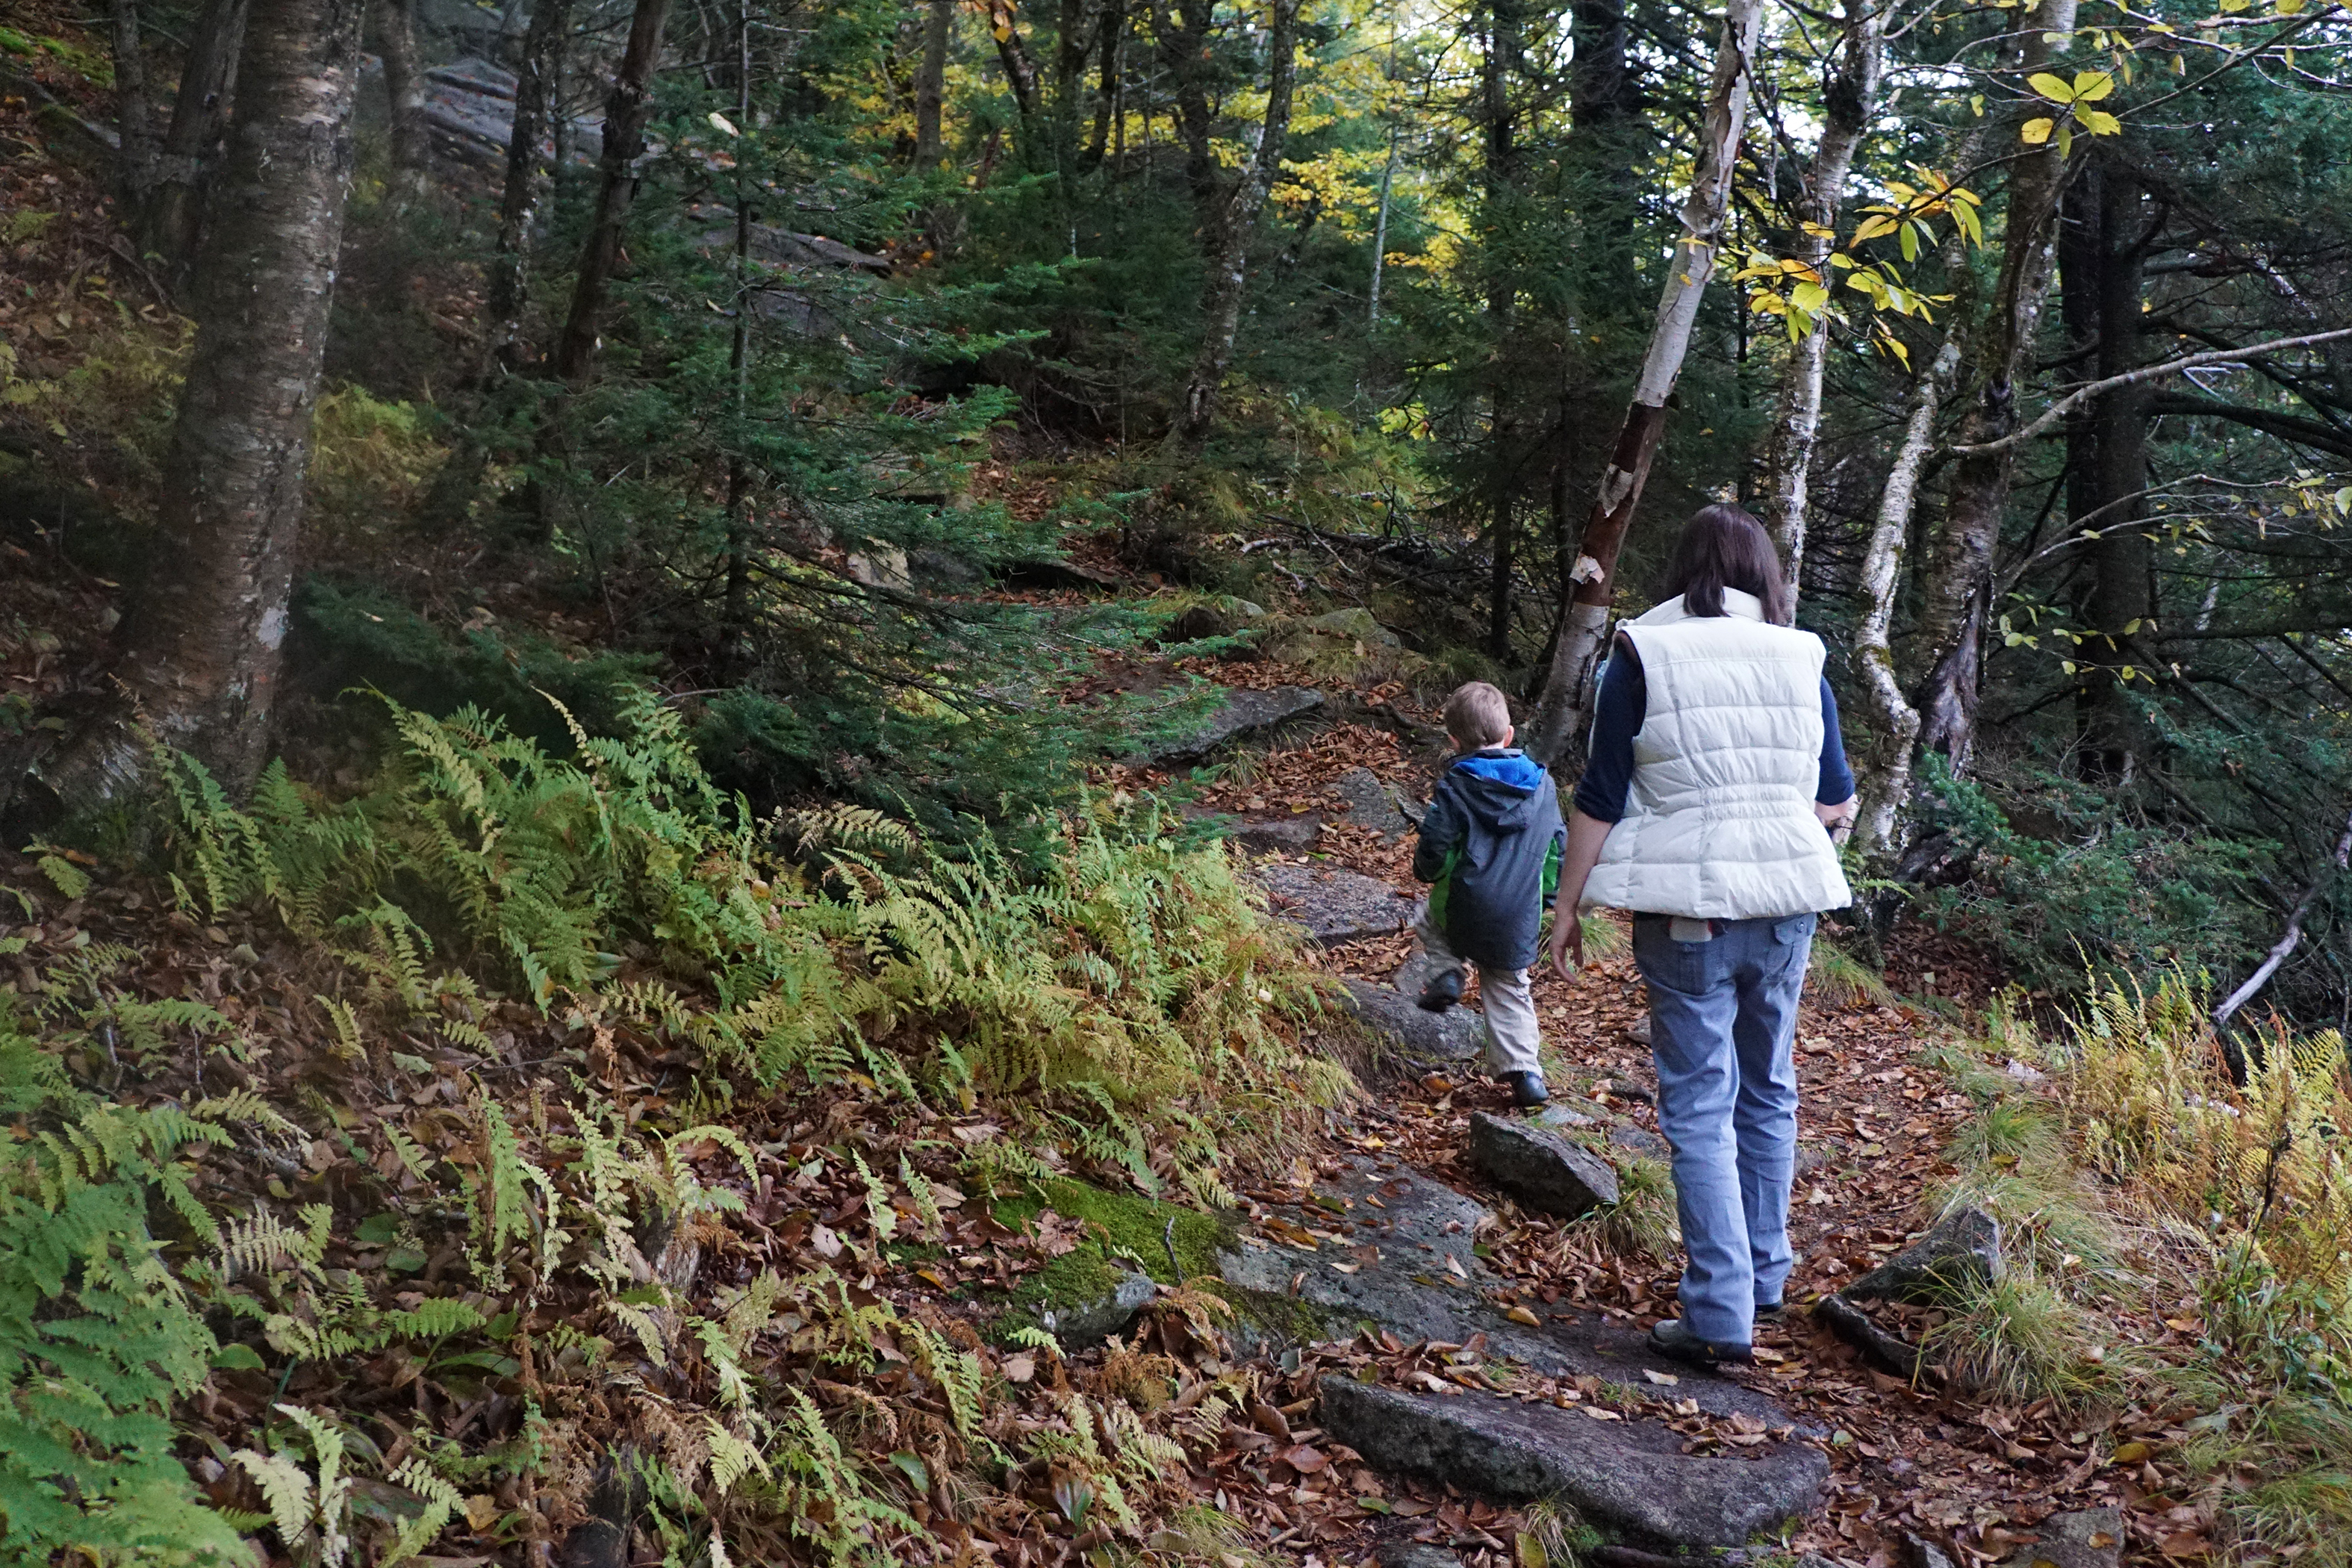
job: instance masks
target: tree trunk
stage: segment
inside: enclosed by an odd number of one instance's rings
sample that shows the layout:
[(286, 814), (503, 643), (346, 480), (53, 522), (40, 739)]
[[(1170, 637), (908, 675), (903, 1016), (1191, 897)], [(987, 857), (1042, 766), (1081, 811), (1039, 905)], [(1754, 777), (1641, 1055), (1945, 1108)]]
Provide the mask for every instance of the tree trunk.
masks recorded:
[[(1926, 585), (1919, 637), (1932, 661), (1913, 701), (1922, 715), (1920, 745), (1948, 753), (1956, 769), (1964, 771), (1972, 747), (1981, 661), (1980, 647), (1996, 545), (2012, 478), (2014, 447), (1960, 457), (1949, 485), (1944, 529)], [(2018, 384), (2031, 371), (2034, 341), (2052, 272), (2052, 230), (2067, 169), (2054, 139), (2038, 146), (2025, 145), (2012, 159), (2000, 273), (1972, 356), (1976, 387), (1955, 445), (1994, 442), (2014, 423)], [(2045, 0), (2022, 25), (2020, 77), (2045, 68), (2053, 53), (2049, 39), (2070, 37), (2077, 0)], [(2036, 112), (2034, 98), (2018, 114), (2015, 124)]]
[(171, 275), (183, 284), (194, 258), (204, 216), (204, 190), (208, 166), (227, 122), (247, 20), (247, 0), (211, 0), (199, 19), (190, 43), (149, 203), (138, 218), (139, 242), (143, 249), (162, 256)]
[[(1827, 274), (1844, 190), (1856, 150), (1874, 117), (1884, 59), (1886, 0), (1846, 0), (1838, 54), (1823, 85), (1824, 126), (1798, 212), (1801, 226), (1792, 253), (1832, 284)], [(1819, 428), (1829, 334), (1824, 317), (1791, 348), (1763, 459), (1762, 484), (1768, 523), (1782, 553), (1792, 599), (1800, 590), (1809, 513), (1809, 475)]]
[(1099, 167), (1110, 147), (1112, 121), (1119, 108), (1119, 87), (1122, 72), (1128, 14), (1125, 0), (1105, 0), (1097, 24), (1099, 72), (1095, 116), (1090, 142), (1081, 160), (1081, 168), (1088, 173)]
[(1853, 636), (1853, 661), (1861, 673), (1871, 738), (1862, 767), (1855, 837), (1867, 864), (1888, 860), (1902, 849), (1901, 814), (1909, 792), (1914, 742), (1921, 721), (1906, 696), (1892, 657), (1891, 632), (1902, 565), (1922, 472), (1934, 447), (1935, 427), (1944, 391), (1959, 362), (1958, 332), (1952, 330), (1927, 368), (1916, 378), (1904, 437), (1889, 473), (1861, 571), (1862, 616)]
[[(735, 239), (733, 259), (734, 299), (730, 367), (736, 428), (729, 453), (726, 536), (726, 576), (722, 613), (725, 647), (720, 664), (728, 679), (737, 679), (750, 645), (751, 534), (750, 468), (741, 446), (748, 416), (752, 319), (751, 237), (754, 216), (740, 156), (735, 169)], [(737, 39), (739, 64), (737, 112), (740, 128), (751, 126), (750, 0), (739, 0)]]
[(619, 255), (637, 183), (636, 163), (643, 155), (652, 105), (650, 85), (671, 0), (636, 0), (625, 50), (606, 99), (597, 198), (555, 364), (557, 375), (569, 382), (583, 379), (591, 368), (599, 341), (598, 321)]
[[(2079, 654), (2098, 668), (2091, 684), (2081, 747), (2085, 776), (2103, 784), (2122, 781), (2133, 758), (2148, 759), (2151, 751), (2129, 689), (2135, 662), (2129, 650), (2153, 613), (2149, 594), (2154, 549), (2147, 530), (2149, 407), (2154, 389), (2145, 382), (2104, 394), (2092, 406), (2093, 506), (2074, 521), (2094, 525), (2100, 536), (2092, 547), (2093, 586), (2085, 606), (2087, 628), (2097, 635), (2084, 642)], [(2139, 217), (2140, 187), (2119, 160), (2102, 159), (2097, 185), (2097, 243), (2095, 281), (2098, 324), (2097, 377), (2121, 376), (2140, 367), (2144, 255)]]
[(916, 167), (928, 174), (944, 159), (943, 123), (944, 77), (955, 9), (955, 0), (929, 0), (926, 14), (923, 53), (915, 85), (916, 120)]
[[(198, 266), (194, 304), (197, 332), (163, 484), (155, 553), (122, 631), (118, 673), (139, 716), (163, 742), (195, 755), (234, 793), (249, 787), (266, 755), (302, 510), (312, 412), (319, 384), (352, 162), (352, 117), (363, 0), (253, 0), (241, 70), (242, 89), (217, 214)], [(87, 731), (43, 775), (70, 806), (115, 799), (142, 776), (147, 757), (140, 737), (120, 719)]]
[(1172, 116), (1178, 135), (1186, 149), (1185, 174), (1201, 220), (1202, 239), (1206, 243), (1213, 230), (1221, 191), (1211, 145), (1212, 110), (1205, 62), (1210, 47), (1209, 24), (1213, 0), (1181, 0), (1156, 15), (1154, 30), (1161, 44), (1162, 59), (1172, 83)]
[(1295, 77), (1295, 41), (1298, 0), (1274, 0), (1267, 105), (1256, 154), (1227, 195), (1221, 215), (1212, 228), (1202, 310), (1202, 339), (1169, 442), (1180, 455), (1197, 452), (1213, 421), (1219, 388), (1231, 358), (1246, 289), (1249, 241), (1279, 171), (1287, 136)]
[(1001, 65), (1021, 123), (1024, 161), (1034, 155), (1034, 125), (1039, 105), (1039, 87), (1035, 65), (1018, 29), (1018, 15), (1009, 0), (989, 0), (989, 23), (998, 51)]
[(1574, 52), (1569, 71), (1572, 131), (1565, 151), (1580, 176), (1577, 193), (1587, 235), (1585, 267), (1600, 281), (1598, 293), (1587, 304), (1613, 320), (1624, 311), (1625, 282), (1635, 275), (1634, 243), (1639, 214), (1639, 186), (1634, 177), (1640, 121), (1636, 79), (1629, 64), (1629, 34), (1624, 0), (1572, 0), (1570, 18)]
[(485, 345), (493, 361), (512, 371), (521, 360), (517, 335), (525, 303), (528, 255), (545, 174), (542, 151), (553, 103), (551, 66), (560, 40), (569, 26), (571, 0), (541, 0), (532, 15), (517, 68), (517, 93), (486, 309)]
[(1377, 328), (1380, 320), (1381, 286), (1392, 185), (1398, 146), (1398, 131), (1392, 123), (1389, 131), (1387, 151), (1380, 187), (1369, 289), (1368, 326)]
[(155, 123), (154, 107), (147, 84), (137, 0), (112, 0), (110, 14), (120, 138), (119, 187), (127, 215), (142, 212), (158, 179), (161, 147)]
[(1580, 541), (1559, 634), (1535, 722), (1530, 752), (1547, 764), (1580, 754), (1593, 671), (1605, 642), (1617, 559), (1664, 425), (1667, 400), (1678, 376), (1719, 246), (1750, 89), (1752, 65), (1761, 17), (1761, 0), (1728, 0), (1692, 185), (1679, 215), (1684, 232), (1668, 266), (1654, 329), (1627, 414)]
[(1515, 450), (1513, 321), (1517, 282), (1507, 242), (1515, 219), (1511, 208), (1517, 173), (1517, 125), (1510, 88), (1521, 51), (1517, 0), (1490, 0), (1490, 26), (1482, 65), (1483, 114), (1486, 133), (1485, 182), (1488, 330), (1491, 339), (1489, 375), (1491, 454), (1489, 459), (1490, 566), (1487, 652), (1498, 664), (1508, 665), (1514, 584), (1517, 455)]
[(424, 112), (425, 84), (415, 39), (415, 0), (373, 0), (373, 23), (381, 51), (390, 104), (390, 152), (393, 173), (392, 194), (396, 203), (411, 202), (424, 195), (429, 177), (428, 150)]

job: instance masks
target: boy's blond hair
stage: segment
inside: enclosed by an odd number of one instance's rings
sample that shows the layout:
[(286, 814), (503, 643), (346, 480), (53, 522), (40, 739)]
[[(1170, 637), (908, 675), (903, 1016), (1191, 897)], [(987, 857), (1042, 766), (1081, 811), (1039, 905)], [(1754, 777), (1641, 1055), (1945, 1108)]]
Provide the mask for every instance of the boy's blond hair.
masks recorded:
[(1513, 729), (1505, 695), (1494, 685), (1480, 680), (1463, 684), (1447, 698), (1442, 711), (1443, 722), (1450, 737), (1465, 751), (1502, 745)]

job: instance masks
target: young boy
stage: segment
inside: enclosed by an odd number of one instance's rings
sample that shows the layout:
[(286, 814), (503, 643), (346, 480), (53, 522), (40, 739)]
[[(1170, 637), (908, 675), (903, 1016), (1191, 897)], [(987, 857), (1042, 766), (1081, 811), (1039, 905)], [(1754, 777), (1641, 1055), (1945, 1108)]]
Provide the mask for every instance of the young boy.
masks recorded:
[(1439, 1013), (1460, 1002), (1465, 986), (1463, 963), (1477, 965), (1488, 1037), (1488, 1068), (1522, 1108), (1543, 1104), (1548, 1098), (1538, 1056), (1540, 1038), (1528, 972), (1538, 956), (1542, 914), (1556, 894), (1565, 830), (1552, 781), (1541, 766), (1511, 746), (1515, 734), (1503, 692), (1489, 683), (1473, 681), (1454, 691), (1442, 710), (1446, 730), (1460, 753), (1444, 770), (1420, 827), (1413, 866), (1415, 879), (1433, 885), (1415, 930), (1426, 951), (1444, 966), (1426, 984), (1418, 1005)]

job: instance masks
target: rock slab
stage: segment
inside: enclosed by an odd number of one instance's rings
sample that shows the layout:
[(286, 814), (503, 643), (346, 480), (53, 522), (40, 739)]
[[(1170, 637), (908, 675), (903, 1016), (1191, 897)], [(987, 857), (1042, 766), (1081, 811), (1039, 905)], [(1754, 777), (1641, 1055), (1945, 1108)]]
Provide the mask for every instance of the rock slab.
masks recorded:
[(1372, 936), (1392, 935), (1405, 929), (1418, 907), (1418, 901), (1399, 892), (1390, 883), (1352, 872), (1289, 863), (1272, 863), (1260, 868), (1258, 875), (1269, 892), (1276, 913), (1305, 927), (1317, 942), (1330, 945)]
[(1470, 1152), (1473, 1164), (1484, 1176), (1527, 1207), (1560, 1217), (1574, 1218), (1618, 1201), (1620, 1194), (1614, 1170), (1603, 1160), (1580, 1146), (1534, 1125), (1478, 1111), (1471, 1116)]
[(1384, 1542), (1373, 1554), (1379, 1568), (1461, 1568), (1461, 1560), (1456, 1553), (1441, 1546), (1408, 1541)]
[(1151, 1279), (1138, 1272), (1122, 1277), (1110, 1293), (1097, 1300), (1062, 1309), (1046, 1309), (1038, 1314), (1038, 1326), (1053, 1335), (1066, 1348), (1072, 1349), (1093, 1345), (1125, 1329), (1157, 1294), (1158, 1287)]
[(1485, 1038), (1483, 1017), (1475, 1010), (1459, 1005), (1441, 1015), (1423, 1011), (1410, 995), (1351, 978), (1346, 982), (1353, 1013), (1368, 1027), (1390, 1042), (1411, 1065), (1472, 1062), (1483, 1056)]
[(1191, 730), (1159, 742), (1145, 753), (1145, 761), (1160, 767), (1198, 763), (1221, 747), (1318, 711), (1324, 704), (1323, 694), (1311, 689), (1291, 686), (1265, 690), (1235, 689), (1228, 691), (1221, 703)]
[(1321, 1383), (1321, 1424), (1332, 1438), (1355, 1449), (1377, 1468), (1415, 1476), (1507, 1502), (1559, 1497), (1594, 1524), (1646, 1542), (1676, 1548), (1736, 1547), (1816, 1507), (1829, 1471), (1826, 1458), (1808, 1443), (1780, 1442), (1757, 1458), (1685, 1455), (1682, 1436), (1654, 1419), (1594, 1420), (1580, 1409), (1562, 1409), (1477, 1394), (1448, 1396), (1410, 1394), (1334, 1375)]
[(1403, 835), (1411, 826), (1399, 806), (1397, 796), (1389, 785), (1368, 768), (1359, 766), (1339, 776), (1332, 787), (1347, 802), (1349, 823), (1376, 831), (1391, 840)]
[(2125, 1544), (2125, 1521), (2120, 1509), (2105, 1508), (2053, 1514), (2040, 1524), (2040, 1542), (2020, 1547), (2007, 1561), (2008, 1568), (2118, 1568)]
[(2004, 1273), (2000, 1222), (1979, 1208), (1961, 1208), (1943, 1217), (1920, 1238), (1849, 1284), (1839, 1293), (1853, 1300), (1884, 1300), (1919, 1305), (1936, 1305), (1973, 1289), (1999, 1281)]

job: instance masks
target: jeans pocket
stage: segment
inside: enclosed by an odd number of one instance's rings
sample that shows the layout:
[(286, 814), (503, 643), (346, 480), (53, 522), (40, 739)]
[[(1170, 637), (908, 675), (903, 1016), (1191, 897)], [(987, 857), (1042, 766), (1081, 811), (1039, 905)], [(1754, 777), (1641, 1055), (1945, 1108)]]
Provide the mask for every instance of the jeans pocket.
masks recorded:
[(1773, 938), (1778, 944), (1788, 946), (1808, 940), (1813, 934), (1818, 919), (1816, 914), (1807, 913), (1783, 919), (1773, 925)]

